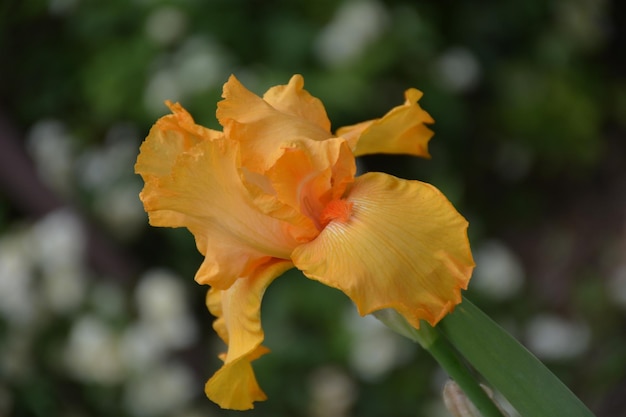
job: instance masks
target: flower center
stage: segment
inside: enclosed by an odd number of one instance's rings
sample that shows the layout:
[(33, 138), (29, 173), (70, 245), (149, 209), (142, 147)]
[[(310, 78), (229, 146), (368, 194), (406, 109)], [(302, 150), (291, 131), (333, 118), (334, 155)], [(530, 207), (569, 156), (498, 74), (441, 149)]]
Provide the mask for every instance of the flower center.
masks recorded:
[(336, 199), (338, 200), (333, 200), (328, 203), (323, 210), (320, 216), (320, 222), (323, 228), (331, 221), (338, 221), (344, 223), (348, 221), (352, 213), (353, 203), (340, 199)]

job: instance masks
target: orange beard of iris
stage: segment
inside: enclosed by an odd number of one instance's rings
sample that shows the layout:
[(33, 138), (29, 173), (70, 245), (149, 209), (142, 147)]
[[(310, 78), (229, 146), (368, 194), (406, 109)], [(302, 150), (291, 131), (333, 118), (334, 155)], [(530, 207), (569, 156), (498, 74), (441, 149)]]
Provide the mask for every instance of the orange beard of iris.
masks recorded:
[(321, 224), (324, 228), (330, 221), (338, 221), (344, 223), (348, 221), (351, 215), (352, 211), (353, 203), (345, 200), (338, 199), (329, 202), (323, 210), (320, 217)]

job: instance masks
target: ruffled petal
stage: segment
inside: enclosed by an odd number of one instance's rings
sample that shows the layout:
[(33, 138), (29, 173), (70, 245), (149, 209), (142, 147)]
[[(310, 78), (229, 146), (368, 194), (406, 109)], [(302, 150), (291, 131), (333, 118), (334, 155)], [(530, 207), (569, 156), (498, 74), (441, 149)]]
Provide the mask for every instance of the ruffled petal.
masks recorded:
[(207, 295), (207, 305), (211, 313), (217, 317), (213, 326), (222, 340), (228, 345), (228, 352), (221, 357), (225, 364), (206, 382), (205, 391), (210, 399), (224, 408), (243, 410), (253, 408), (253, 402), (266, 399), (255, 378), (251, 362), (270, 350), (261, 345), (264, 337), (260, 319), (261, 300), (266, 288), (274, 279), (293, 266), (290, 261), (272, 260), (258, 267), (253, 274), (239, 279), (228, 290), (210, 289)]
[(341, 214), (328, 224), (316, 239), (295, 249), (292, 256), (295, 266), (307, 276), (344, 292), (353, 300), (362, 316), (384, 308), (394, 308), (416, 327), (422, 319), (434, 325), (461, 301), (460, 290), (466, 288), (474, 266), (466, 231), (468, 223), (435, 187), (421, 182), (404, 180), (382, 173), (370, 173), (358, 177), (347, 195)]
[(273, 257), (286, 259), (298, 243), (286, 231), (288, 224), (266, 215), (258, 210), (240, 179), (238, 143), (219, 136), (206, 134), (204, 130), (180, 123), (176, 117), (166, 116), (164, 121), (157, 122), (142, 146), (136, 169), (144, 178), (145, 186), (140, 195), (153, 226), (176, 227), (187, 227), (195, 236), (198, 248), (206, 257), (196, 276), (197, 282), (227, 289), (237, 277), (247, 275), (260, 264)]
[[(271, 166), (282, 153), (282, 149), (289, 146), (293, 139), (300, 137), (304, 137), (315, 140), (322, 140), (332, 137), (328, 125), (319, 115), (319, 110), (313, 110), (314, 114), (310, 117), (303, 116), (307, 109), (313, 109), (318, 108), (308, 94), (302, 90), (297, 78), (288, 85), (280, 89), (275, 87), (268, 92), (270, 100), (276, 107), (248, 90), (232, 75), (222, 89), (224, 100), (218, 103), (217, 117), (224, 130), (226, 136), (241, 143), (242, 165), (252, 171), (262, 173)], [(307, 107), (301, 110), (294, 107), (302, 104)]]
[(224, 136), (221, 132), (206, 128), (195, 124), (192, 117), (180, 104), (167, 101), (167, 105), (173, 114), (167, 115), (159, 119), (152, 128), (149, 134), (150, 139), (142, 143), (137, 161), (135, 165), (135, 172), (143, 177), (161, 177), (170, 175), (172, 167), (178, 155), (187, 151), (202, 141), (215, 139)]
[(339, 136), (346, 138), (351, 145), (355, 156), (380, 153), (397, 154), (407, 154), (429, 158), (428, 143), (434, 134), (424, 123), (435, 123), (431, 116), (419, 106), (418, 101), (423, 95), (419, 90), (412, 88), (405, 91), (405, 103), (392, 109), (382, 118), (364, 122), (350, 126), (339, 128), (336, 133)]
[(304, 80), (301, 75), (297, 74), (292, 77), (287, 85), (283, 85), (272, 87), (264, 94), (263, 99), (273, 107), (282, 112), (288, 114), (307, 120), (329, 132), (331, 124), (321, 100), (311, 95), (308, 91), (304, 90)]
[(311, 219), (318, 229), (322, 229), (319, 220), (324, 207), (331, 201), (341, 196), (353, 181), (356, 168), (354, 157), (343, 139), (331, 139), (321, 142), (303, 139), (285, 152), (266, 173), (276, 191), (277, 198)]

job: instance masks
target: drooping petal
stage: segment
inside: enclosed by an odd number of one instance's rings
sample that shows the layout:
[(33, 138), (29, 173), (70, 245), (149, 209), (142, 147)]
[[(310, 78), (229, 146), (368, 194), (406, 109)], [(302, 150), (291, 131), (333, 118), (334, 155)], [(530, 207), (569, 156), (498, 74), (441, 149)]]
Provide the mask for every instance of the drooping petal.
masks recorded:
[(224, 408), (243, 410), (253, 408), (253, 402), (266, 399), (255, 378), (251, 362), (270, 350), (261, 345), (264, 337), (260, 319), (261, 300), (266, 288), (274, 279), (293, 266), (292, 262), (280, 260), (272, 260), (258, 267), (252, 275), (240, 278), (227, 290), (210, 289), (207, 295), (207, 305), (211, 313), (217, 317), (213, 327), (228, 346), (227, 354), (221, 355), (224, 365), (206, 382), (205, 391), (208, 397)]
[(346, 208), (329, 223), (316, 239), (295, 249), (292, 256), (295, 266), (307, 276), (344, 292), (353, 300), (362, 315), (384, 308), (394, 308), (416, 327), (422, 319), (434, 325), (461, 301), (460, 290), (466, 288), (474, 265), (466, 232), (467, 222), (441, 193), (431, 185), (416, 181), (410, 181), (379, 173), (370, 173), (358, 177), (347, 193)]
[[(297, 78), (289, 85), (281, 89), (275, 89), (268, 91), (269, 99), (276, 107), (248, 90), (232, 75), (223, 88), (223, 100), (218, 103), (217, 117), (224, 129), (224, 133), (231, 139), (241, 142), (242, 165), (252, 171), (262, 173), (271, 166), (282, 153), (282, 149), (289, 145), (294, 138), (305, 137), (315, 140), (322, 140), (332, 137), (326, 121), (322, 118), (313, 99), (303, 90)], [(308, 117), (302, 115), (312, 108), (313, 114)], [(298, 110), (297, 106), (303, 104), (305, 108)]]
[[(142, 146), (136, 169), (144, 178), (145, 186), (140, 195), (153, 226), (176, 227), (187, 227), (195, 236), (198, 248), (206, 257), (196, 277), (199, 283), (210, 284), (219, 288), (228, 288), (237, 277), (249, 274), (255, 267), (273, 257), (286, 259), (297, 242), (284, 230), (288, 225), (259, 211), (240, 180), (238, 148), (240, 143), (221, 137), (204, 136), (204, 131), (190, 128), (171, 116), (165, 116), (166, 123), (159, 121), (153, 128)], [(173, 146), (162, 144), (173, 142)]]
[(424, 123), (435, 123), (431, 116), (419, 106), (418, 101), (423, 95), (419, 90), (412, 88), (405, 91), (405, 103), (392, 109), (382, 118), (359, 123), (351, 126), (342, 127), (337, 130), (336, 134), (347, 139), (353, 150), (355, 156), (378, 153), (407, 154), (429, 158), (428, 143), (434, 134)]

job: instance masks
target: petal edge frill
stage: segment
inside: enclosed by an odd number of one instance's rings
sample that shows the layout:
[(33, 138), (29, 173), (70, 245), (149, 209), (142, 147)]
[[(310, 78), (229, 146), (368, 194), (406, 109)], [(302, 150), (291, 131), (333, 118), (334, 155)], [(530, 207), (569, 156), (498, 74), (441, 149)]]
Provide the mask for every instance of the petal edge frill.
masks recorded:
[(207, 292), (207, 306), (216, 319), (213, 326), (220, 337), (228, 346), (227, 353), (220, 356), (224, 362), (223, 366), (206, 382), (205, 391), (207, 396), (222, 407), (241, 410), (253, 408), (253, 402), (266, 399), (255, 378), (250, 362), (270, 351), (261, 344), (264, 338), (260, 317), (261, 301), (266, 288), (274, 279), (293, 266), (292, 262), (280, 260), (272, 260), (256, 269), (252, 275), (240, 278), (227, 290), (212, 288)]
[(420, 107), (418, 101), (423, 94), (419, 90), (412, 88), (405, 91), (405, 104), (395, 107), (381, 118), (339, 128), (336, 133), (339, 136), (346, 138), (351, 145), (355, 156), (380, 153), (395, 154), (407, 154), (429, 158), (428, 144), (434, 133), (424, 124), (434, 122), (431, 116)]
[(410, 181), (379, 173), (368, 173), (357, 178), (352, 188), (348, 191), (346, 200), (353, 204), (350, 218), (345, 221), (331, 221), (315, 240), (297, 247), (291, 255), (294, 263), (306, 276), (343, 291), (354, 301), (361, 315), (385, 308), (394, 308), (417, 328), (421, 319), (434, 325), (461, 301), (461, 290), (466, 288), (474, 266), (466, 231), (468, 223), (435, 187), (418, 181)]

